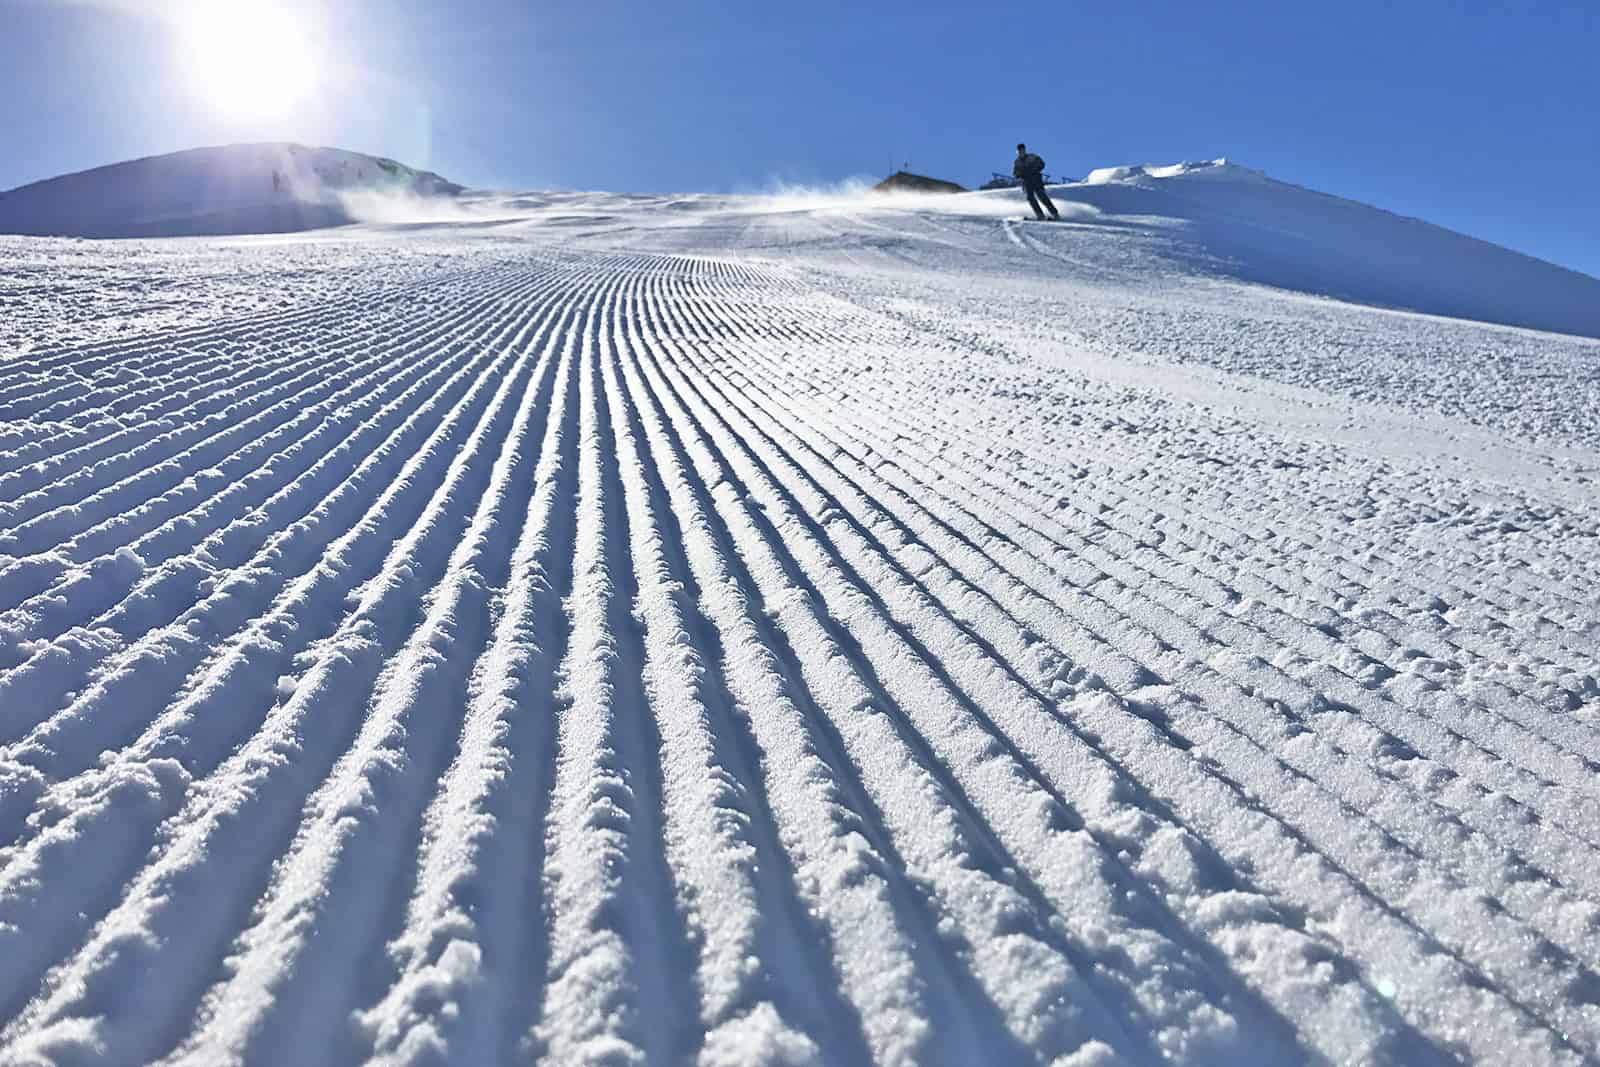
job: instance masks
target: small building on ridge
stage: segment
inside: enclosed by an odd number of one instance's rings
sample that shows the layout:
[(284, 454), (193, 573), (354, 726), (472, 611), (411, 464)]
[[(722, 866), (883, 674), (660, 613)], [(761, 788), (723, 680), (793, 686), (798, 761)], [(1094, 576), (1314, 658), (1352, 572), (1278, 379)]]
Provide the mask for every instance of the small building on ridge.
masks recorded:
[(888, 192), (952, 193), (958, 193), (967, 191), (964, 187), (958, 184), (915, 174), (902, 170), (888, 177), (873, 187), (873, 191)]

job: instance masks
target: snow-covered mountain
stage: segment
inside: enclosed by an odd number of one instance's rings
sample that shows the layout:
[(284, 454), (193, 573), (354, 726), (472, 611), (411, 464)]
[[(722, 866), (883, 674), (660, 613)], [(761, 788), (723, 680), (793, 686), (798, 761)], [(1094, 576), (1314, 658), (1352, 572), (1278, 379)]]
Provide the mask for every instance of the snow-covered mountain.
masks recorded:
[(339, 149), (310, 147), (289, 143), (258, 143), (202, 148), (125, 162), (29, 184), (0, 194), (0, 233), (94, 237), (174, 236), (290, 232), (354, 222), (350, 197), (377, 194), (430, 198), (455, 196), (462, 188), (428, 171), (419, 171), (389, 159)]
[[(1119, 252), (1129, 236), (1145, 240), (1137, 258), (1186, 275), (1223, 277), (1369, 304), (1600, 338), (1600, 280), (1423, 221), (1271, 179), (1258, 171), (1222, 159), (1161, 166), (1117, 166), (1092, 171), (1084, 181), (1052, 187), (1070, 223), (1091, 227), (1084, 252), (1092, 259)], [(94, 237), (142, 237), (293, 232), (358, 222), (549, 223), (548, 203), (611, 203), (620, 210), (639, 211), (664, 198), (593, 194), (472, 194), (435, 174), (385, 159), (337, 149), (271, 142), (200, 149), (127, 162), (35, 183), (0, 194), (0, 233)], [(980, 217), (1024, 211), (1013, 190), (958, 194), (940, 205), (914, 194), (896, 194), (899, 208)], [(819, 212), (870, 206), (853, 196), (798, 195), (791, 206)], [(677, 214), (742, 203), (743, 197), (668, 197)], [(752, 198), (756, 210), (771, 210), (772, 198)], [(660, 222), (647, 216), (629, 223), (649, 229)], [(875, 210), (897, 203), (874, 199)]]
[(1181, 224), (1191, 241), (1188, 251), (1211, 258), (1216, 269), (1237, 278), (1375, 304), (1600, 337), (1600, 280), (1420, 220), (1271, 179), (1260, 172), (1221, 159), (1207, 162), (1105, 168), (1091, 173), (1083, 183), (1063, 187), (1056, 196), (1120, 218), (1150, 217)]

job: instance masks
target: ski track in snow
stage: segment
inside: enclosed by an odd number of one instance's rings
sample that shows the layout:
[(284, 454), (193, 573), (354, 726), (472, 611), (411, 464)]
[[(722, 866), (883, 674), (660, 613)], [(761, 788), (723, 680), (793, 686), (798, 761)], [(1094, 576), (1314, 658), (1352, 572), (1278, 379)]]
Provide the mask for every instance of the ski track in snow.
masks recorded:
[(112, 244), (2, 239), (0, 358), (0, 1063), (1212, 1063), (1583, 1063), (1600, 1044), (1600, 342), (1339, 303), (1229, 280), (1167, 235), (1073, 219), (1051, 228), (937, 211), (677, 207), (558, 196), (514, 226), (367, 227), (299, 238)]

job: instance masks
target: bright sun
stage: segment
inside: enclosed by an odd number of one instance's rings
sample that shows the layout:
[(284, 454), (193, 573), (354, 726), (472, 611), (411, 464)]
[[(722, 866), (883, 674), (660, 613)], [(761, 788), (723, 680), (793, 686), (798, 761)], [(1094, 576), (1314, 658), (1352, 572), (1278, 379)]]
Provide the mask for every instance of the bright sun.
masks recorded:
[(190, 5), (182, 22), (191, 68), (199, 92), (217, 111), (235, 119), (273, 119), (287, 117), (315, 91), (319, 66), (302, 27), (282, 8), (262, 0), (201, 0)]

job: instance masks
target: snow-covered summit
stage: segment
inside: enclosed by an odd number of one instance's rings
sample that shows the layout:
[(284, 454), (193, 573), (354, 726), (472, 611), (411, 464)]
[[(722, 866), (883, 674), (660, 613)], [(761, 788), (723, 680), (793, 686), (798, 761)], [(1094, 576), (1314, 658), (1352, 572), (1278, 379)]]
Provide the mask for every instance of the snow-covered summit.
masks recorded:
[(1171, 240), (1171, 253), (1205, 271), (1252, 282), (1370, 304), (1600, 338), (1600, 280), (1421, 220), (1274, 179), (1259, 171), (1219, 158), (1208, 162), (1107, 167), (1092, 171), (1084, 181), (1051, 192), (1057, 201), (1084, 205), (1104, 221), (1119, 219)]
[(1185, 161), (1169, 165), (1128, 165), (1100, 168), (1091, 171), (1084, 180), (1084, 184), (1099, 185), (1121, 182), (1137, 182), (1142, 179), (1161, 179), (1183, 176), (1244, 181), (1266, 181), (1265, 173), (1232, 162), (1225, 158), (1206, 161)]
[(202, 148), (119, 163), (34, 183), (0, 194), (0, 233), (97, 237), (172, 236), (296, 231), (353, 221), (347, 200), (352, 194), (391, 194), (412, 197), (450, 197), (463, 188), (429, 171), (420, 171), (390, 159), (333, 148), (316, 148), (290, 143), (259, 143)]

